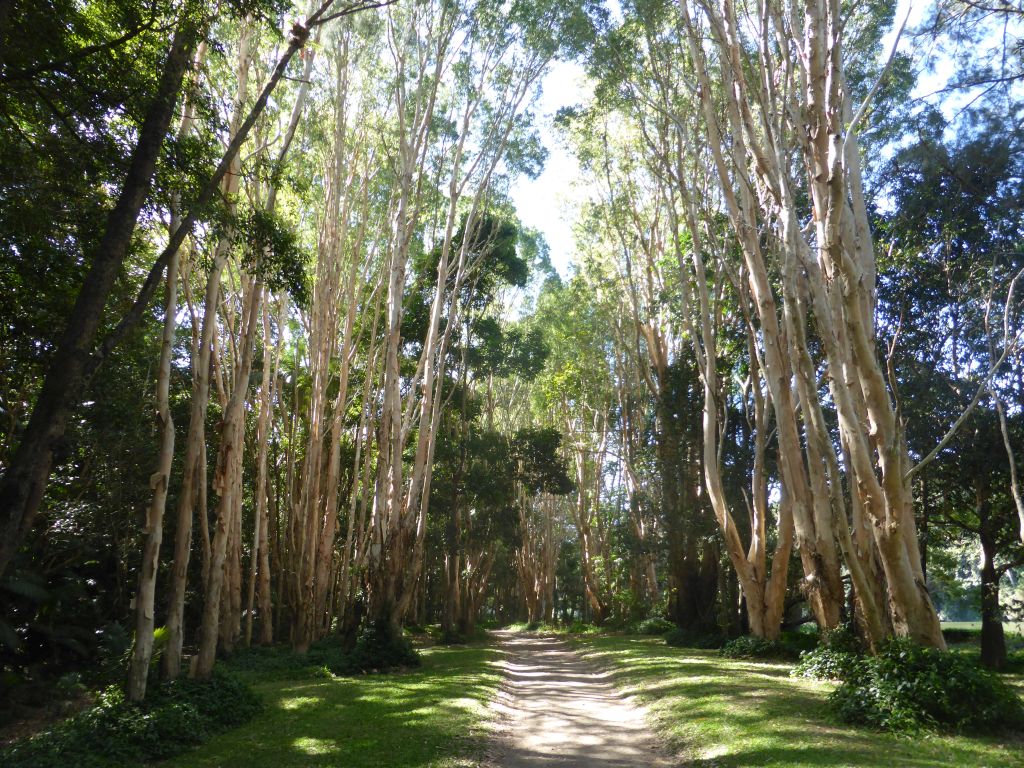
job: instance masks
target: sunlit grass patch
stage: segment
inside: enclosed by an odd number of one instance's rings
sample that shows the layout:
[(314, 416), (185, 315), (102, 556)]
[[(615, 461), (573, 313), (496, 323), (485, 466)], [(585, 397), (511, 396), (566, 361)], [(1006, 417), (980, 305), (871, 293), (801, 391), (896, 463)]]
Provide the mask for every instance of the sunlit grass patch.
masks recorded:
[(485, 740), (488, 705), (500, 685), (499, 651), (490, 647), (437, 648), (423, 650), (423, 668), (401, 674), (338, 678), (322, 677), (295, 680), (277, 675), (261, 678), (259, 673), (248, 673), (246, 678), (263, 698), (266, 710), (251, 723), (215, 738), (196, 751), (160, 765), (170, 768), (260, 768), (336, 767), (341, 768), (381, 768), (399, 766), (414, 768), (452, 768), (476, 765)]
[(734, 766), (774, 766), (792, 768), (819, 766), (860, 766), (884, 768), (985, 766), (989, 768), (1024, 767), (1024, 736), (999, 739), (943, 736), (909, 739), (840, 724), (832, 717), (826, 699), (833, 686), (829, 683), (789, 677), (790, 664), (728, 660), (713, 651), (668, 647), (656, 638), (612, 636), (577, 640), (578, 649), (612, 668), (617, 683), (648, 706), (659, 734), (695, 765), (723, 768)]

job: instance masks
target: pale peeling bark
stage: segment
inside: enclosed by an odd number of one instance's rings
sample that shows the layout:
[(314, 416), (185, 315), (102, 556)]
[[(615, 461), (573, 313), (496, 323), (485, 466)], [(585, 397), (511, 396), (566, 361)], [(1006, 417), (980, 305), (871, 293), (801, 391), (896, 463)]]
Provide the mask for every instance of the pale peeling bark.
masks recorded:
[[(477, 222), (482, 219), (483, 203), (493, 173), (503, 155), (508, 139), (533, 84), (546, 65), (547, 58), (516, 63), (508, 40), (481, 50), (474, 85), (462, 107), (458, 136), (445, 163), (450, 163), (447, 209), (435, 295), (432, 299), (427, 334), (416, 370), (406, 388), (399, 370), (399, 349), (406, 273), (416, 223), (422, 211), (425, 151), (438, 100), (438, 75), (448, 67), (453, 53), (452, 43), (460, 22), (449, 8), (414, 8), (406, 18), (391, 17), (390, 36), (419, 34), (420, 25), (428, 25), (427, 43), (419, 48), (419, 61), (410, 61), (405, 51), (393, 46), (396, 70), (402, 74), (415, 65), (418, 80), (399, 79), (393, 94), (399, 121), (398, 182), (393, 205), (393, 229), (388, 256), (387, 318), (381, 415), (378, 433), (378, 470), (375, 484), (369, 557), (370, 583), (370, 620), (397, 630), (410, 607), (422, 572), (435, 438), (440, 418), (442, 376), (452, 330), (459, 327), (459, 294), (473, 266), (468, 248)], [(502, 89), (499, 112), (486, 131), (473, 134), (483, 100), (492, 84)], [(464, 228), (467, 235), (458, 253), (453, 253), (452, 244), (460, 203), (471, 183), (476, 185)], [(411, 465), (407, 473), (401, 459), (414, 428), (417, 436)], [(514, 64), (510, 80), (501, 84), (496, 78), (504, 66)], [(477, 140), (471, 155), (466, 150), (473, 137)]]
[[(835, 542), (837, 536), (849, 561), (871, 641), (886, 630), (865, 570), (872, 556), (836, 525), (846, 526), (845, 506), (835, 503), (839, 464), (822, 427), (814, 371), (803, 335), (806, 321), (797, 301), (807, 286), (814, 309), (815, 326), (826, 357), (851, 494), (852, 520), (869, 522), (887, 588), (887, 612), (894, 632), (940, 648), (944, 643), (921, 571), (907, 474), (910, 468), (902, 429), (875, 350), (874, 311), (875, 262), (862, 192), (855, 134), (845, 128), (852, 115), (842, 72), (842, 25), (837, 2), (788, 9), (769, 7), (755, 17), (739, 19), (732, 0), (717, 5), (701, 0), (699, 17), (691, 16), (688, 3), (681, 3), (691, 58), (696, 67), (706, 129), (729, 215), (741, 244), (764, 337), (767, 378), (776, 405), (783, 483), (793, 502), (797, 537), (816, 615), (826, 630), (838, 616), (841, 598)], [(797, 223), (794, 172), (787, 164), (790, 149), (799, 149), (814, 212), (814, 249)], [(775, 228), (782, 276), (782, 327), (757, 232), (762, 218)], [(713, 101), (713, 85), (700, 38), (709, 31), (726, 97), (724, 129)], [(808, 425), (808, 456), (801, 451), (797, 411)], [(743, 42), (747, 21), (759, 42), (756, 57)], [(790, 391), (787, 355), (798, 392)]]
[(255, 335), (263, 286), (253, 278), (247, 278), (243, 295), (243, 310), (240, 326), (240, 357), (230, 397), (221, 422), (221, 437), (213, 488), (219, 496), (212, 545), (212, 555), (209, 578), (205, 588), (199, 649), (193, 673), (198, 680), (208, 678), (212, 671), (221, 634), (222, 593), (225, 585), (225, 567), (236, 516), (240, 511), (240, 501), (242, 474), (242, 454), (244, 443), (244, 404), (247, 398)]
[(163, 520), (174, 452), (175, 435), (169, 396), (170, 375), (177, 307), (178, 257), (175, 253), (168, 264), (166, 283), (165, 313), (157, 380), (157, 416), (160, 439), (156, 470), (150, 479), (153, 496), (146, 516), (145, 539), (135, 601), (135, 639), (128, 676), (126, 695), (130, 701), (141, 701), (145, 696), (154, 639), (156, 578), (163, 535)]
[(549, 494), (544, 494), (531, 498), (521, 489), (519, 493), (518, 509), (522, 541), (515, 554), (515, 563), (528, 619), (530, 623), (552, 619), (554, 611), (554, 584), (558, 553), (555, 537), (555, 519), (558, 503), (557, 498)]
[[(193, 382), (189, 424), (183, 461), (183, 473), (177, 508), (177, 525), (168, 602), (167, 643), (163, 658), (163, 676), (173, 680), (180, 672), (184, 638), (184, 609), (192, 542), (193, 522), (197, 509), (203, 526), (207, 515), (206, 496), (207, 469), (205, 424), (210, 392), (210, 375), (220, 293), (221, 276), (227, 262), (230, 242), (225, 236), (217, 243), (206, 281), (199, 345), (192, 350), (192, 366)], [(249, 59), (249, 32), (244, 28), (240, 39), (236, 71), (237, 83), (232, 122), (232, 136), (239, 128), (248, 91)], [(224, 178), (221, 188), (233, 213), (240, 184), (240, 161), (236, 155), (231, 162), (231, 171)], [(204, 544), (209, 540), (204, 530)]]
[[(257, 583), (261, 583), (260, 596), (261, 645), (271, 641), (273, 628), (270, 606), (264, 605), (262, 581), (269, 578), (268, 525), (268, 473), (270, 414), (276, 379), (272, 374), (280, 355), (280, 329), (277, 336), (278, 342), (274, 347), (270, 347), (271, 331), (269, 297), (266, 293), (262, 298), (263, 357), (260, 386), (257, 397), (258, 409), (256, 436), (257, 445), (255, 505), (252, 542), (247, 590), (245, 618), (244, 643), (246, 647), (251, 646), (256, 601)], [(266, 590), (269, 603), (269, 583)]]

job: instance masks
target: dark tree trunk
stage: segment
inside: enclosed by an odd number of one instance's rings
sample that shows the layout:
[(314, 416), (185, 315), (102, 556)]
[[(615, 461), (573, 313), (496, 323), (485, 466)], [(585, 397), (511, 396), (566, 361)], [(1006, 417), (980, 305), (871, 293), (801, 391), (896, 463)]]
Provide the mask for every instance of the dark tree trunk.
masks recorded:
[(980, 536), (983, 553), (983, 563), (981, 573), (981, 661), (984, 666), (997, 670), (1005, 667), (1007, 654), (999, 597), (999, 584), (1000, 574), (994, 563), (996, 548), (993, 535), (989, 529), (987, 515), (982, 520)]
[(77, 406), (88, 379), (94, 343), (109, 295), (128, 255), (140, 211), (149, 194), (161, 147), (169, 129), (199, 34), (195, 22), (186, 16), (180, 22), (172, 41), (157, 91), (142, 123), (121, 192), (108, 217), (106, 228), (68, 319), (68, 323), (50, 364), (24, 434), (6, 472), (0, 480), (0, 575), (4, 573), (32, 526), (43, 497), (52, 466), (54, 451), (63, 437), (68, 420)]

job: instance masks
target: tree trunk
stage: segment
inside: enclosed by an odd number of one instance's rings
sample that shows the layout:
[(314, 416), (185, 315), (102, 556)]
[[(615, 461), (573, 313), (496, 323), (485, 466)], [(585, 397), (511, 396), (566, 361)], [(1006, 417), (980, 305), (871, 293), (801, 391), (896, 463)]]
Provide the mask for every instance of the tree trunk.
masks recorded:
[(244, 296), (244, 309), (239, 333), (240, 359), (235, 375), (230, 399), (223, 416), (221, 439), (215, 476), (214, 487), (220, 496), (217, 511), (209, 579), (205, 587), (204, 604), (200, 634), (200, 645), (193, 676), (199, 679), (207, 679), (212, 672), (220, 637), (220, 623), (228, 548), (233, 526), (237, 499), (241, 491), (242, 452), (244, 444), (244, 405), (248, 388), (255, 332), (262, 288), (259, 282), (250, 278)]
[(130, 701), (142, 701), (145, 696), (154, 638), (155, 592), (160, 550), (163, 537), (163, 521), (174, 452), (175, 434), (169, 399), (169, 385), (177, 306), (178, 257), (176, 253), (168, 264), (164, 325), (161, 348), (157, 386), (157, 417), (159, 422), (160, 440), (156, 471), (150, 479), (153, 496), (147, 515), (144, 546), (135, 601), (136, 616), (135, 627), (135, 641), (130, 665), (126, 694)]
[(982, 551), (981, 586), (981, 663), (992, 669), (1001, 670), (1006, 666), (1007, 654), (1000, 602), (1000, 573), (995, 565), (996, 547), (995, 534), (991, 517), (991, 505), (988, 499), (984, 499), (978, 504), (979, 535)]

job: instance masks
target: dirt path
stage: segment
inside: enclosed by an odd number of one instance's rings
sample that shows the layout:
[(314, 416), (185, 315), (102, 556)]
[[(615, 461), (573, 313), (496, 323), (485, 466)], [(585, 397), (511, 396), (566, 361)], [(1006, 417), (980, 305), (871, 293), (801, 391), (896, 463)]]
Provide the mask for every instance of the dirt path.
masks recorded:
[(497, 762), (503, 768), (667, 768), (675, 764), (666, 759), (646, 724), (643, 710), (615, 689), (607, 673), (601, 672), (578, 655), (563, 641), (554, 638), (498, 632), (502, 649), (506, 651), (504, 693), (498, 704), (505, 720)]

